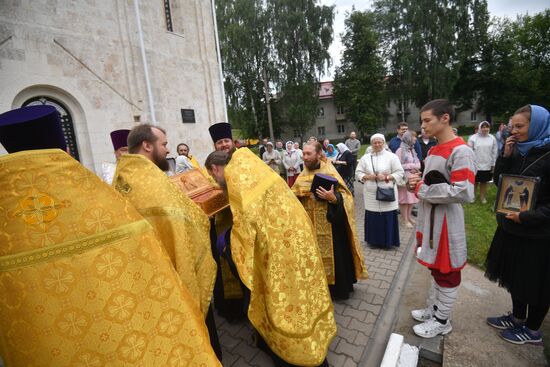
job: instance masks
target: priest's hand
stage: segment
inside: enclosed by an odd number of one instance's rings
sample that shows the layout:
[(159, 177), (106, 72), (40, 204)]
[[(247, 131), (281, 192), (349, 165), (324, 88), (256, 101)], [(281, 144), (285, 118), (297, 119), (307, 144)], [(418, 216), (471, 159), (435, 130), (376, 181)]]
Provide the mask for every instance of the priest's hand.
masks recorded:
[(336, 203), (337, 201), (336, 194), (335, 196), (334, 190), (334, 186), (332, 185), (330, 190), (327, 191), (327, 190), (322, 187), (317, 188), (316, 193), (319, 198), (327, 201), (330, 203)]

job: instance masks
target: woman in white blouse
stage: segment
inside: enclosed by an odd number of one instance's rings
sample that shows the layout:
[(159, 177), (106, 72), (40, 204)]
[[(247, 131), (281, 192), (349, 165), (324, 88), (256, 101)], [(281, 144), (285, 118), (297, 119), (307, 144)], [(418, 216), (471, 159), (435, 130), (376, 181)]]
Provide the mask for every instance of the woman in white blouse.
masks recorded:
[(486, 120), (480, 123), (476, 134), (472, 135), (467, 144), (471, 147), (475, 154), (477, 167), (478, 170), (475, 179), (475, 190), (479, 185), (479, 196), (482, 203), (486, 203), (487, 182), (492, 181), (492, 174), (498, 154), (498, 144), (496, 138), (490, 134), (490, 124)]
[[(375, 134), (370, 138), (371, 148), (367, 152), (360, 160), (356, 169), (356, 179), (364, 184), (363, 189), (363, 194), (365, 210), (365, 240), (370, 246), (389, 249), (393, 246), (399, 246), (399, 227), (397, 211), (398, 207), (398, 195), (396, 182), (402, 182), (404, 171), (398, 157), (390, 151), (385, 149), (386, 144), (385, 137), (381, 134)], [(380, 201), (376, 199), (377, 187), (384, 188), (393, 188), (395, 201)]]
[(300, 160), (298, 152), (294, 149), (294, 144), (291, 140), (286, 143), (286, 150), (284, 151), (282, 160), (287, 174), (287, 182), (290, 188), (292, 187), (297, 178), (301, 171), (300, 166)]

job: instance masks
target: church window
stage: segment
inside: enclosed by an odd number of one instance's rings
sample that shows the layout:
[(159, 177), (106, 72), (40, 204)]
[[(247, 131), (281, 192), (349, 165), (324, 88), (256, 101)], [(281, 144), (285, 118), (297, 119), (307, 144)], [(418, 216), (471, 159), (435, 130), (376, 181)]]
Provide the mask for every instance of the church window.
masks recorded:
[(173, 32), (172, 15), (171, 13), (170, 0), (164, 0), (164, 9), (165, 13), (166, 25), (167, 31), (172, 32)]

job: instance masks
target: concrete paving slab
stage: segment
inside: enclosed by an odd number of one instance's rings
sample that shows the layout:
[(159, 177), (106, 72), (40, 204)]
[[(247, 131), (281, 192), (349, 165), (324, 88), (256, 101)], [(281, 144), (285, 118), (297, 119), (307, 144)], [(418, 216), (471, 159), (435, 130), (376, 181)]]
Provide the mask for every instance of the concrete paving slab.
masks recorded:
[(453, 332), (445, 337), (443, 363), (444, 367), (480, 366), (487, 367), (491, 366), (506, 367), (526, 366), (535, 367), (548, 365), (544, 355), (542, 346), (526, 345), (515, 345), (507, 342), (499, 337), (499, 330), (491, 327), (486, 323), (486, 317), (503, 315), (511, 310), (511, 301), (509, 293), (484, 277), (484, 273), (476, 267), (466, 266), (462, 273), (462, 285), (459, 289), (458, 299), (453, 314)]
[(441, 363), (443, 356), (443, 337), (439, 337), (428, 339), (419, 337), (413, 332), (412, 327), (419, 323), (411, 317), (410, 310), (426, 307), (426, 302), (428, 290), (431, 283), (431, 274), (425, 267), (420, 265), (414, 258), (410, 260), (413, 262), (408, 277), (408, 281), (404, 289), (399, 307), (397, 320), (394, 331), (395, 332), (404, 336), (404, 342), (418, 347), (420, 352), (420, 356), (437, 363)]

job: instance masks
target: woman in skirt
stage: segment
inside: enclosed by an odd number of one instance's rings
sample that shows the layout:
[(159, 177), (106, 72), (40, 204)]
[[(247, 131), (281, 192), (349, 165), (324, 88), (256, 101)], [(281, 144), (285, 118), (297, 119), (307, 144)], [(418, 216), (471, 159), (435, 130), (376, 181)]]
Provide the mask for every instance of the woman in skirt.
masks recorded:
[[(409, 176), (420, 172), (421, 163), (414, 148), (416, 141), (416, 133), (413, 131), (406, 131), (401, 138), (401, 144), (395, 153), (398, 157), (404, 170), (405, 179), (408, 179)], [(415, 193), (408, 191), (405, 185), (398, 186), (399, 200), (399, 206), (402, 219), (402, 224), (409, 228), (413, 228), (415, 223), (412, 217), (412, 207), (419, 201)]]
[[(401, 182), (403, 178), (404, 172), (398, 157), (388, 149), (387, 151), (385, 137), (381, 134), (373, 134), (370, 140), (371, 146), (367, 153), (361, 158), (356, 169), (356, 179), (363, 183), (363, 193), (365, 212), (365, 240), (370, 246), (379, 248), (390, 249), (395, 246), (400, 246), (399, 233), (399, 224), (397, 215), (398, 203), (398, 195), (396, 182)], [(393, 188), (394, 192), (394, 201), (380, 201), (375, 198), (378, 187), (383, 188)]]
[(539, 329), (550, 307), (550, 114), (545, 108), (534, 105), (528, 105), (517, 110), (512, 118), (511, 136), (506, 139), (502, 155), (497, 159), (495, 167), (495, 183), (498, 184), (499, 174), (512, 174), (540, 178), (539, 186), (534, 207), (524, 211), (505, 215), (497, 214), (497, 228), (486, 261), (487, 268), (486, 275), (489, 279), (496, 281), (510, 292), (512, 300), (512, 313), (501, 317), (489, 317), (487, 321), (489, 325), (503, 330), (500, 335), (505, 340), (515, 344), (542, 343), (542, 335)]
[(354, 196), (354, 173), (352, 169), (354, 161), (354, 158), (349, 149), (344, 143), (337, 144), (338, 154), (336, 158), (333, 162), (336, 169), (346, 184), (348, 188)]
[(468, 144), (474, 152), (476, 158), (476, 162), (478, 170), (475, 177), (475, 189), (479, 188), (479, 194), (480, 200), (484, 205), (486, 202), (487, 183), (493, 179), (492, 175), (495, 163), (498, 153), (498, 144), (496, 138), (490, 134), (490, 125), (488, 121), (484, 121), (479, 124), (476, 134), (472, 135), (468, 141)]

